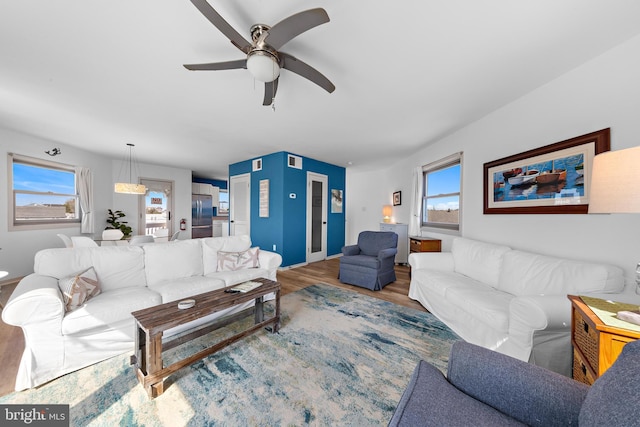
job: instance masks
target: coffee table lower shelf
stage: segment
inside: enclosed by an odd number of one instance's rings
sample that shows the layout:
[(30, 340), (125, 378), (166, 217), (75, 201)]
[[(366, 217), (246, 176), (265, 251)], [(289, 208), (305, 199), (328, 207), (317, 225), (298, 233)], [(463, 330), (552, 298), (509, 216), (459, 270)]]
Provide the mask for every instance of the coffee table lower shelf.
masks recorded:
[[(280, 284), (267, 279), (257, 279), (262, 285), (246, 293), (227, 293), (222, 289), (194, 296), (195, 306), (189, 309), (182, 310), (178, 308), (178, 301), (168, 303), (138, 311), (132, 313), (136, 323), (135, 338), (135, 354), (130, 358), (138, 379), (152, 399), (164, 393), (163, 379), (181, 369), (236, 342), (248, 335), (272, 324), (272, 332), (277, 333), (280, 325)], [(163, 366), (162, 352), (247, 317), (254, 313), (254, 324), (242, 331), (196, 353), (167, 366)], [(215, 321), (210, 325), (163, 344), (162, 340), (163, 332), (170, 329), (237, 305), (247, 302), (255, 298), (255, 306)], [(264, 316), (263, 297), (271, 293), (275, 294), (275, 306), (274, 315), (265, 321)]]

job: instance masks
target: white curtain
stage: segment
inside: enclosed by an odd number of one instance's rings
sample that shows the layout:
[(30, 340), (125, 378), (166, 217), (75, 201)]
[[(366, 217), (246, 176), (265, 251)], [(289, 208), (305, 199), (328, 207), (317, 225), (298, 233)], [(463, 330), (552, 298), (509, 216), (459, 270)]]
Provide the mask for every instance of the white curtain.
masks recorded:
[(410, 236), (420, 236), (421, 212), (423, 185), (423, 170), (422, 166), (417, 166), (413, 172), (412, 183), (411, 206), (409, 226), (408, 232)]
[(82, 210), (81, 227), (81, 233), (93, 233), (94, 231), (93, 199), (92, 182), (92, 176), (90, 168), (79, 167), (76, 172), (78, 179), (78, 189), (80, 198), (80, 202)]

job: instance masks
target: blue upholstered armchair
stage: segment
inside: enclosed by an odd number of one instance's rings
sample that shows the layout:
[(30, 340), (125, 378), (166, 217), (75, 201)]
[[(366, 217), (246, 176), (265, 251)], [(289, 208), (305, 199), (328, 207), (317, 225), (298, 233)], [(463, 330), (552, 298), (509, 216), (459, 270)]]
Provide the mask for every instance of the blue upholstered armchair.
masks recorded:
[(344, 283), (360, 286), (373, 290), (380, 290), (386, 285), (396, 280), (395, 270), (394, 270), (398, 236), (393, 232), (364, 231), (359, 234), (357, 245), (343, 246), (342, 251), (343, 255), (340, 260), (339, 280)]
[(513, 425), (550, 426), (640, 426), (640, 341), (628, 343), (616, 361), (591, 387), (551, 371), (463, 341), (458, 341), (452, 346), (446, 378), (438, 369), (423, 361), (418, 364), (394, 414), (388, 426), (509, 426)]

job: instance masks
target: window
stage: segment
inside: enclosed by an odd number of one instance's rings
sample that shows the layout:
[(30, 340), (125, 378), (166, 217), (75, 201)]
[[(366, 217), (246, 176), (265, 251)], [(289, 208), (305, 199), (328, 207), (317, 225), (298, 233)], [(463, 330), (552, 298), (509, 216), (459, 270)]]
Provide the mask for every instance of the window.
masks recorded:
[(421, 226), (452, 230), (459, 230), (460, 226), (461, 175), (462, 152), (456, 154), (423, 167), (423, 197), (421, 221)]
[(219, 202), (217, 214), (219, 216), (227, 216), (229, 213), (229, 194), (227, 189), (220, 189), (219, 192)]
[(12, 187), (12, 197), (9, 201), (13, 226), (76, 223), (80, 222), (80, 210), (79, 199), (76, 188), (76, 175), (74, 167), (49, 161), (9, 154), (11, 161), (10, 173), (10, 180)]

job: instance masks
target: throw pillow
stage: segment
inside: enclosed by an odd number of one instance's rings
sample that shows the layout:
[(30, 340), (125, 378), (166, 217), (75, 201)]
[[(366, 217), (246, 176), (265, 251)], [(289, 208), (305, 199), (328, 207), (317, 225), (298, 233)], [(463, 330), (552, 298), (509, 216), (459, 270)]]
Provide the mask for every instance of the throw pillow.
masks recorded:
[(72, 311), (82, 306), (87, 301), (101, 292), (100, 286), (98, 282), (96, 273), (93, 266), (77, 274), (59, 279), (58, 284), (63, 295), (66, 313)]
[(218, 261), (218, 271), (233, 271), (251, 268), (259, 268), (259, 247), (254, 247), (242, 252), (228, 252), (220, 251), (217, 253)]

